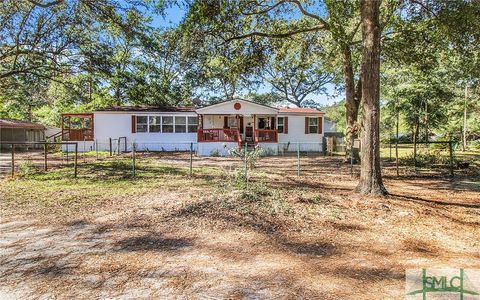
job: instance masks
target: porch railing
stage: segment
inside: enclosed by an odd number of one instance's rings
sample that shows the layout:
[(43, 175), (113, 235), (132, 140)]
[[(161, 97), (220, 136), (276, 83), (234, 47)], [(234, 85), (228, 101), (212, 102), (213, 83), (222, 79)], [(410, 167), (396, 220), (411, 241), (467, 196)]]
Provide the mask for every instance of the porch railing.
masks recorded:
[(241, 143), (241, 138), (238, 129), (218, 128), (211, 128), (207, 129), (198, 129), (198, 142), (236, 142)]
[(255, 129), (255, 141), (256, 143), (261, 142), (278, 142), (278, 134), (277, 130), (273, 129)]
[(63, 129), (61, 133), (62, 139), (64, 141), (93, 141), (94, 139), (93, 130), (91, 129), (87, 129), (83, 128), (85, 129)]

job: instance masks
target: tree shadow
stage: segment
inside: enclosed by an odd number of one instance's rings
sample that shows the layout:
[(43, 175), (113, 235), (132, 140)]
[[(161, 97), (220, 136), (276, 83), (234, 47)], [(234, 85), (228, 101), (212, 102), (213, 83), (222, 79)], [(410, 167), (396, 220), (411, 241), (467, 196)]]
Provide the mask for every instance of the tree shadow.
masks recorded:
[(127, 238), (117, 242), (114, 247), (115, 251), (129, 251), (133, 252), (140, 251), (167, 251), (178, 250), (183, 248), (192, 246), (193, 244), (190, 239), (174, 238), (163, 238), (159, 236), (152, 234), (148, 234), (140, 236)]
[(414, 196), (401, 195), (401, 194), (390, 193), (388, 197), (392, 200), (398, 200), (405, 201), (405, 200), (417, 202), (426, 203), (436, 206), (438, 205), (441, 206), (451, 206), (455, 207), (472, 208), (476, 209), (480, 208), (480, 204), (458, 203), (432, 200)]

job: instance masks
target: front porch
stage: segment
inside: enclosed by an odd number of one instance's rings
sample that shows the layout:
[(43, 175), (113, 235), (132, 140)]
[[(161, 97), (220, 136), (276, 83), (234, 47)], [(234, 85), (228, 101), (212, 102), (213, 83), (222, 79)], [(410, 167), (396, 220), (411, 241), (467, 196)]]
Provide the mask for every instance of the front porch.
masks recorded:
[(278, 132), (276, 128), (276, 123), (277, 119), (275, 115), (242, 115), (238, 114), (234, 115), (228, 115), (224, 114), (220, 115), (204, 115), (200, 114), (198, 117), (198, 131), (197, 140), (199, 143), (206, 142), (232, 142), (236, 143), (240, 146), (246, 143), (254, 144), (263, 143), (278, 143)]

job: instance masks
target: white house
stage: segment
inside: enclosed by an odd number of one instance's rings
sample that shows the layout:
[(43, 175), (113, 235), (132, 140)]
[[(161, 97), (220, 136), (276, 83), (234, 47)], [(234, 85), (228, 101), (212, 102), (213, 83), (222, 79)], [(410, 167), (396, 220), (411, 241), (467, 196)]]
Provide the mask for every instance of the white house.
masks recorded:
[(102, 150), (117, 149), (130, 151), (133, 142), (138, 150), (162, 151), (189, 150), (192, 146), (199, 156), (220, 155), (227, 155), (230, 148), (256, 145), (262, 147), (268, 153), (274, 154), (285, 151), (296, 151), (298, 146), (303, 151), (323, 151), (324, 112), (309, 108), (275, 108), (240, 99), (236, 99), (200, 108), (188, 107), (116, 107), (95, 111), (90, 114), (63, 114), (62, 119), (62, 138), (66, 141), (81, 141), (78, 151)]

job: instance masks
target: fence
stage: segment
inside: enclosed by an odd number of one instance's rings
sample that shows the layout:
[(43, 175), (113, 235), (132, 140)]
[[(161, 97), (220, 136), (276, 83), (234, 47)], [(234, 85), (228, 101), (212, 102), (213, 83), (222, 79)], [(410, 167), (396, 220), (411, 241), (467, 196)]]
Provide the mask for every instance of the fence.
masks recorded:
[(394, 162), (396, 176), (400, 176), (399, 171), (400, 167), (410, 167), (414, 172), (418, 172), (424, 169), (430, 170), (435, 169), (439, 170), (441, 169), (448, 170), (449, 176), (454, 176), (454, 170), (462, 167), (462, 161), (456, 157), (455, 148), (455, 143), (452, 141), (435, 141), (412, 143), (395, 143), (394, 141), (390, 141), (390, 143), (382, 145), (381, 150), (381, 156), (384, 160), (384, 165), (392, 166), (391, 162)]
[[(49, 162), (57, 165), (63, 162), (64, 158), (57, 155), (51, 158), (48, 154), (55, 153), (60, 153), (56, 146), (64, 146), (73, 148), (73, 155), (70, 155), (70, 159), (73, 160), (73, 171), (74, 177), (77, 177), (78, 165), (78, 144), (75, 142), (2, 142), (2, 147), (0, 147), (0, 173), (5, 173), (5, 169), (10, 169), (11, 176), (15, 176), (15, 172), (18, 166), (17, 161), (19, 158), (23, 163), (27, 162), (33, 167), (38, 167), (39, 164), (43, 170), (47, 171), (49, 167)], [(67, 165), (69, 162), (69, 151), (62, 153), (65, 155)], [(10, 158), (10, 167), (5, 163)]]
[[(4, 149), (0, 153), (0, 172), (14, 176), (26, 165), (44, 171), (63, 169), (65, 174), (71, 174), (75, 177), (87, 177), (99, 172), (95, 165), (104, 164), (115, 165), (119, 168), (117, 174), (113, 171), (104, 173), (106, 177), (116, 174), (132, 177), (145, 174), (146, 166), (159, 164), (182, 168), (186, 174), (191, 176), (203, 167), (214, 168), (244, 170), (246, 181), (251, 175), (251, 161), (257, 160), (257, 167), (254, 173), (277, 173), (289, 176), (315, 176), (329, 173), (333, 174), (354, 175), (359, 174), (359, 166), (351, 164), (345, 158), (344, 153), (334, 151), (328, 155), (324, 152), (322, 143), (260, 143), (256, 146), (245, 143), (240, 150), (236, 147), (224, 150), (230, 157), (220, 157), (220, 153), (212, 153), (206, 156), (198, 156), (198, 143), (183, 142), (171, 143), (127, 143), (124, 138), (103, 141), (84, 142), (28, 143), (2, 143)], [(448, 174), (452, 175), (457, 167), (453, 142), (430, 142), (429, 145), (419, 144), (415, 156), (411, 144), (398, 144), (398, 150), (392, 145), (382, 145), (381, 151), (383, 171), (398, 176), (411, 169), (415, 172), (422, 169), (434, 168), (438, 170), (448, 170)], [(435, 165), (425, 160), (425, 150), (441, 152), (442, 162)], [(439, 155), (432, 152), (429, 157)]]

